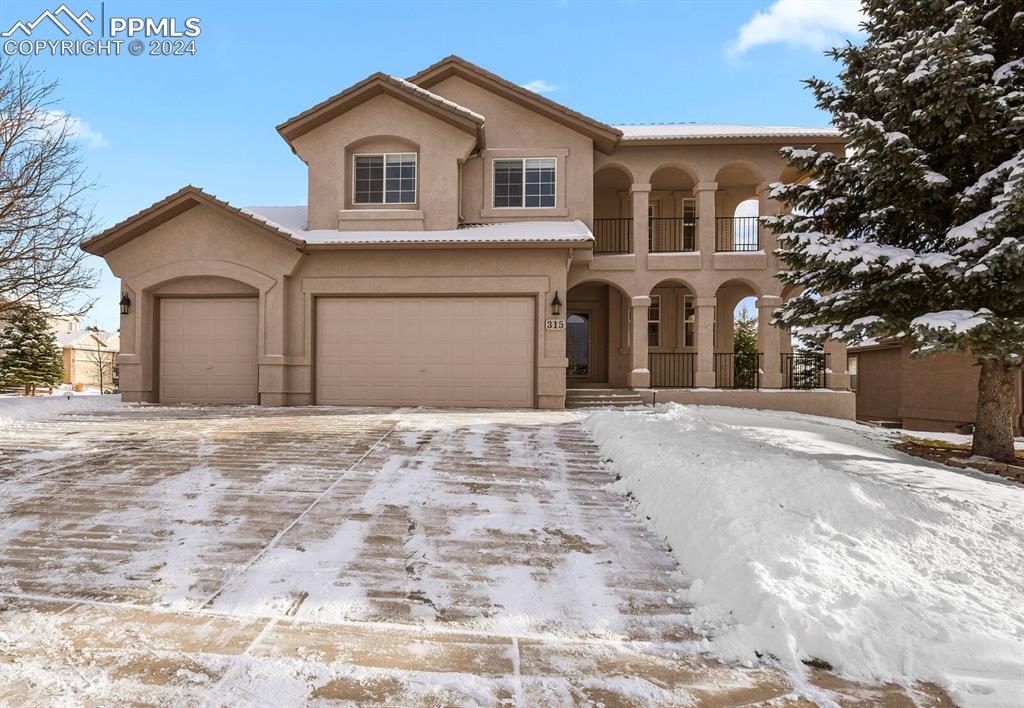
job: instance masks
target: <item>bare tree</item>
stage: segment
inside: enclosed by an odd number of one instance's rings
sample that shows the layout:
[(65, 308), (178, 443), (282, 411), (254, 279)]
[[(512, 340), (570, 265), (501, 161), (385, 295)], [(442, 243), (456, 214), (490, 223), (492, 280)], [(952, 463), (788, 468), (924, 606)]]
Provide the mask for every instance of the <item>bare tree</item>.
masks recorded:
[(81, 293), (95, 284), (96, 274), (87, 264), (87, 255), (78, 247), (81, 240), (95, 231), (96, 224), (88, 196), (92, 186), (85, 177), (70, 117), (55, 108), (57, 83), (46, 81), (40, 73), (9, 60), (0, 62), (0, 318), (8, 311), (25, 304), (47, 311), (81, 315), (93, 303), (81, 303)]
[(87, 362), (93, 367), (92, 378), (102, 393), (111, 392), (114, 388), (114, 368), (117, 355), (108, 348), (104, 347), (97, 342), (94, 348), (88, 349)]

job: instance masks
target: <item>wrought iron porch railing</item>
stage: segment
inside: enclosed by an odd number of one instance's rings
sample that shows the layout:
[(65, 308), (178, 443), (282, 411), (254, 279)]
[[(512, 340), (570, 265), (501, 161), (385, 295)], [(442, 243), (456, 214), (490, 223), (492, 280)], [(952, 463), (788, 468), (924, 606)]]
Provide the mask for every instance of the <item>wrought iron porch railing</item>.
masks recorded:
[(717, 388), (744, 389), (754, 389), (759, 388), (763, 353), (741, 353), (725, 352), (714, 354), (715, 384)]
[(632, 252), (632, 218), (600, 218), (594, 220), (594, 227), (593, 231), (595, 239), (594, 254), (626, 254)]
[(828, 366), (828, 354), (818, 351), (799, 351), (781, 354), (781, 366), (783, 378), (783, 388), (800, 389), (825, 388), (826, 383), (826, 373)]
[(649, 356), (649, 369), (651, 373), (651, 386), (655, 388), (694, 388), (694, 375), (696, 359), (696, 354), (692, 352), (651, 352)]
[(760, 222), (759, 217), (716, 217), (716, 252), (751, 252), (760, 250)]

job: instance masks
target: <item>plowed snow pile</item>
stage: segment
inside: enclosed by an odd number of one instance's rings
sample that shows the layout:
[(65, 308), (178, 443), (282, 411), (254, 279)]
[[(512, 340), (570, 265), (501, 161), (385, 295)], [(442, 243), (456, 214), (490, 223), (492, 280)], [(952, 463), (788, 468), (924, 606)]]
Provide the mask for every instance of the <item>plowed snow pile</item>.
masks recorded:
[(900, 453), (889, 445), (892, 434), (847, 422), (796, 414), (670, 404), (653, 409), (597, 412), (584, 419), (620, 480), (613, 487), (636, 498), (637, 509), (669, 543), (690, 583), (691, 621), (707, 633), (706, 649), (726, 659), (750, 662), (767, 653), (799, 672), (804, 659), (825, 660), (851, 678), (902, 681), (932, 681), (945, 688), (957, 703), (969, 706), (1024, 706), (1024, 487), (990, 476), (957, 471)]

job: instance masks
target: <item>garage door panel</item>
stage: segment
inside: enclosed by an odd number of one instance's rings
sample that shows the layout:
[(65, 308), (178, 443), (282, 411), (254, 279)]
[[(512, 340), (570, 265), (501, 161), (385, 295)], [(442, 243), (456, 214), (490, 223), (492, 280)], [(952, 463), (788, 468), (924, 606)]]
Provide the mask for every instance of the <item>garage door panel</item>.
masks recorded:
[(529, 298), (462, 297), (458, 298), (328, 298), (317, 301), (317, 399), (320, 403), (362, 405), (451, 405), (460, 406), (529, 407), (533, 405), (533, 300)]
[(258, 300), (254, 298), (165, 298), (160, 301), (160, 331), (159, 398), (162, 403), (258, 403)]

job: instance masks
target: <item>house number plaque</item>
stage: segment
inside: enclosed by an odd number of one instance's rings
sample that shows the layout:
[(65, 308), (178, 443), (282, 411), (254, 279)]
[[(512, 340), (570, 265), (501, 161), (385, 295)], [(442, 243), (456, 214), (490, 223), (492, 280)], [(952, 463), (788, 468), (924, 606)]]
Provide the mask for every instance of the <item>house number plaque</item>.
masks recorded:
[(564, 319), (545, 319), (545, 330), (552, 331), (557, 331), (564, 330), (566, 326), (566, 323)]

